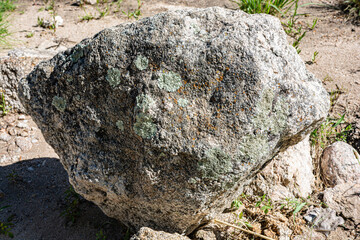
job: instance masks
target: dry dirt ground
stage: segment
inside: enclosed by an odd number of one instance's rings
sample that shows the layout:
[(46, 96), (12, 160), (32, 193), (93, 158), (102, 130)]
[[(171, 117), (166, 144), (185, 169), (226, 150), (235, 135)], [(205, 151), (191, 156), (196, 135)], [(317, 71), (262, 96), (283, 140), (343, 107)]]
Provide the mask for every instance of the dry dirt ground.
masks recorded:
[[(66, 199), (69, 186), (66, 173), (59, 162), (55, 153), (46, 143), (41, 134), (29, 117), (15, 114), (0, 118), (0, 132), (12, 132), (11, 139), (6, 142), (0, 140), (0, 207), (10, 206), (0, 211), (0, 220), (5, 220), (10, 217), (12, 221), (11, 232), (15, 235), (15, 239), (96, 239), (101, 236), (101, 231), (109, 239), (125, 239), (127, 229), (116, 221), (105, 216), (95, 205), (80, 198), (79, 203), (78, 216), (73, 222), (60, 214), (71, 211), (71, 203)], [(301, 42), (300, 47), (301, 51), (300, 55), (304, 61), (310, 61), (315, 51), (319, 52), (315, 62), (308, 65), (308, 69), (324, 82), (325, 87), (329, 92), (336, 91), (342, 93), (334, 96), (338, 97), (332, 115), (345, 114), (347, 121), (352, 122), (354, 129), (352, 144), (359, 149), (360, 115), (360, 27), (349, 22), (340, 10), (336, 8), (338, 2), (331, 0), (300, 0), (301, 4), (312, 2), (318, 4), (301, 7), (299, 11), (306, 14), (300, 17), (299, 22), (305, 26), (312, 23), (313, 19), (318, 18), (318, 22), (314, 30), (308, 32)], [(107, 16), (97, 20), (85, 21), (79, 19), (89, 13), (97, 17), (100, 11), (93, 7), (85, 4), (84, 8), (72, 5), (76, 0), (62, 0), (56, 1), (55, 10), (64, 20), (64, 25), (57, 28), (56, 32), (36, 26), (39, 18), (50, 19), (50, 12), (43, 9), (48, 5), (39, 0), (17, 0), (17, 8), (8, 19), (10, 23), (12, 49), (21, 47), (56, 50), (58, 48), (71, 47), (86, 37), (90, 37), (104, 28), (135, 20), (127, 18), (121, 11), (133, 11), (137, 5), (136, 0), (124, 0), (119, 12), (114, 13), (115, 5)], [(141, 9), (142, 17), (151, 16), (160, 12), (190, 7), (200, 7), (219, 6), (231, 8), (236, 8), (234, 4), (226, 0), (171, 0), (165, 1), (145, 0)], [(0, 56), (5, 56), (10, 49), (0, 49)], [(77, 200), (76, 195), (70, 195), (70, 200)], [(0, 239), (8, 239), (1, 234)], [(289, 42), (294, 41), (289, 36)], [(32, 34), (31, 38), (25, 37)], [(339, 239), (335, 236), (331, 239)]]

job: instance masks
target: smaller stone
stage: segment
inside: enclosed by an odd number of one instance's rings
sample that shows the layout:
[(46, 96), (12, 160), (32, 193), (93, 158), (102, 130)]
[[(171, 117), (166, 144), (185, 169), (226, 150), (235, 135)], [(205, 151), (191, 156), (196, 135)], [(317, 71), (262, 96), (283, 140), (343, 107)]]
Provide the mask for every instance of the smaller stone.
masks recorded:
[(23, 137), (17, 137), (15, 140), (17, 146), (23, 151), (27, 151), (31, 149), (32, 148), (32, 144), (30, 139)]
[(156, 231), (150, 228), (146, 227), (142, 227), (137, 233), (130, 238), (130, 240), (190, 240), (190, 238), (181, 235), (176, 233), (174, 234), (169, 233), (161, 231)]
[(352, 219), (356, 224), (360, 224), (360, 184), (350, 183), (345, 183), (337, 185), (333, 188), (329, 188), (324, 191), (324, 195), (323, 200), (328, 206), (337, 212), (342, 214), (341, 215), (348, 219)]
[(325, 183), (328, 186), (333, 187), (338, 184), (347, 183), (360, 183), (360, 156), (358, 152), (350, 145), (341, 141), (339, 141), (334, 143), (325, 149), (321, 158), (321, 173)]
[(304, 219), (312, 225), (315, 230), (321, 231), (325, 233), (325, 234), (330, 233), (330, 232), (335, 230), (338, 226), (344, 224), (345, 220), (341, 217), (336, 216), (336, 211), (330, 208), (312, 208), (314, 209), (309, 209), (307, 213), (304, 217)]
[(27, 170), (30, 171), (34, 171), (34, 168), (32, 167), (28, 167)]
[(93, 5), (97, 3), (97, 0), (85, 0), (83, 1), (87, 4)]
[(19, 115), (18, 118), (18, 120), (25, 120), (26, 118), (26, 116), (24, 115)]
[(6, 142), (10, 141), (11, 140), (11, 136), (9, 134), (5, 133), (1, 133), (0, 136), (0, 140)]

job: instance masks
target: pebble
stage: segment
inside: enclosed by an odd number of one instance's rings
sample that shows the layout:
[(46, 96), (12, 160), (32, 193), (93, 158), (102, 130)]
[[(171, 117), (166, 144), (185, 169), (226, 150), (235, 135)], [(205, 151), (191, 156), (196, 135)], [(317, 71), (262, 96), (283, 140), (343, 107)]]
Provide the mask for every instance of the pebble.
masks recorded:
[(1, 133), (0, 136), (0, 140), (3, 141), (7, 142), (11, 140), (11, 136), (9, 134), (5, 133)]
[(28, 167), (27, 170), (30, 171), (34, 171), (34, 168), (32, 167)]

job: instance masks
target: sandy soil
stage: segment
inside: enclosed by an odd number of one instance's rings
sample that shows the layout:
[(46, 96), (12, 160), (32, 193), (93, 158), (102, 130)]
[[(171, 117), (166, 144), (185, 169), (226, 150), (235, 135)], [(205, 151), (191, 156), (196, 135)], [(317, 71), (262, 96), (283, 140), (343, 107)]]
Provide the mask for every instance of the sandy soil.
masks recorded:
[[(5, 142), (0, 141), (0, 160), (3, 155), (9, 158), (0, 163), (0, 207), (10, 205), (0, 213), (0, 220), (12, 217), (12, 231), (17, 239), (96, 239), (96, 235), (102, 230), (107, 239), (123, 239), (127, 229), (114, 220), (107, 217), (93, 204), (81, 199), (79, 205), (79, 216), (73, 223), (60, 215), (68, 208), (65, 191), (69, 188), (66, 173), (59, 162), (55, 153), (46, 143), (41, 134), (32, 121), (26, 117), (28, 128), (32, 143), (31, 149), (22, 151), (18, 147), (9, 148), (12, 140)], [(301, 12), (307, 14), (299, 19), (303, 25), (311, 24), (314, 18), (319, 19), (315, 29), (308, 32), (306, 36), (301, 42), (300, 47), (301, 51), (300, 55), (304, 61), (310, 61), (315, 51), (319, 52), (315, 62), (308, 65), (308, 69), (324, 82), (327, 91), (342, 90), (331, 115), (336, 115), (346, 113), (346, 119), (353, 124), (355, 129), (352, 141), (353, 146), (360, 148), (360, 95), (360, 27), (350, 23), (339, 9), (333, 8), (338, 3), (333, 0), (313, 1), (322, 5), (311, 5), (301, 8)], [(38, 17), (46, 19), (51, 19), (49, 11), (41, 10), (46, 6), (43, 1), (33, 0), (19, 0), (17, 9), (9, 18), (11, 25), (13, 47), (20, 47), (44, 49), (58, 49), (70, 47), (85, 38), (90, 37), (104, 28), (131, 21), (121, 11), (116, 13), (112, 11), (106, 16), (98, 20), (80, 21), (81, 17), (88, 13), (98, 16), (98, 11), (92, 6), (87, 5), (82, 8), (72, 5), (75, 1), (56, 1), (56, 13), (64, 19), (64, 26), (57, 27), (56, 32), (36, 26)], [(218, 6), (234, 8), (234, 4), (226, 0), (170, 0), (166, 1), (146, 0), (141, 9), (142, 17), (151, 16), (160, 12), (188, 7), (199, 7)], [(16, 128), (17, 132), (12, 138), (21, 137), (24, 129), (17, 127), (20, 120), (18, 115), (12, 115), (0, 119), (0, 134), (11, 128)], [(120, 9), (126, 12), (134, 10), (137, 6), (135, 0), (124, 0)], [(6, 55), (9, 49), (1, 49), (0, 56)], [(33, 37), (27, 38), (28, 33), (33, 33)], [(311, 0), (299, 0), (304, 4)], [(289, 42), (293, 41), (289, 36)], [(0, 239), (6, 239), (0, 235)]]

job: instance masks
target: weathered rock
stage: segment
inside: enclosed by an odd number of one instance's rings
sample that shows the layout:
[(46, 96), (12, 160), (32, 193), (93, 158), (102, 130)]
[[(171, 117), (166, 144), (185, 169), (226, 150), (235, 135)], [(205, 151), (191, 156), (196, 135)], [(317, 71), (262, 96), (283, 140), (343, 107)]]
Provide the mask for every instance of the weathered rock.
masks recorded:
[(290, 147), (283, 152), (279, 153), (270, 164), (269, 164), (257, 175), (252, 183), (245, 188), (245, 193), (259, 195), (267, 194), (273, 201), (282, 200), (286, 198), (301, 197), (306, 198), (311, 194), (315, 179), (313, 173), (313, 168), (310, 150), (309, 135), (304, 140), (295, 145)]
[(21, 112), (25, 111), (23, 107), (18, 98), (17, 93), (18, 84), (21, 78), (25, 77), (33, 68), (37, 64), (41, 61), (50, 58), (58, 52), (52, 51), (38, 51), (30, 49), (16, 49), (9, 52), (9, 57), (0, 58), (0, 91), (3, 91), (5, 98), (7, 107), (8, 105), (9, 110), (13, 110)]
[(48, 61), (43, 62), (21, 83), (22, 101), (60, 158), (77, 192), (100, 206), (105, 213), (137, 229), (146, 226), (171, 232), (175, 231), (188, 233), (228, 205), (242, 190), (243, 183), (250, 179), (279, 152), (300, 141), (307, 135), (326, 117), (329, 106), (328, 96), (320, 81), (307, 71), (304, 64), (293, 47), (288, 44), (280, 22), (277, 18), (263, 15), (249, 15), (244, 12), (215, 8), (167, 12), (129, 24), (117, 26), (103, 31)]
[(32, 147), (31, 139), (30, 138), (22, 137), (16, 137), (15, 140), (17, 146), (23, 151), (27, 151), (31, 149)]
[(322, 155), (321, 160), (321, 172), (323, 180), (327, 186), (333, 187), (338, 184), (347, 183), (360, 183), (360, 156), (358, 152), (350, 145), (341, 141), (339, 141), (334, 143), (325, 149)]
[(312, 208), (314, 209), (310, 209), (304, 217), (307, 222), (316, 230), (321, 231), (327, 234), (334, 230), (340, 225), (344, 224), (344, 220), (343, 218), (336, 215), (336, 211), (330, 208)]
[(329, 188), (324, 191), (324, 197), (323, 201), (331, 208), (337, 212), (342, 214), (346, 218), (352, 219), (356, 224), (360, 224), (360, 184), (347, 183), (337, 185), (333, 188)]
[(139, 230), (140, 231), (130, 238), (130, 240), (171, 240), (190, 240), (190, 238), (181, 235), (176, 233), (174, 234), (169, 233), (161, 231), (156, 231), (150, 228), (146, 227), (143, 227)]

